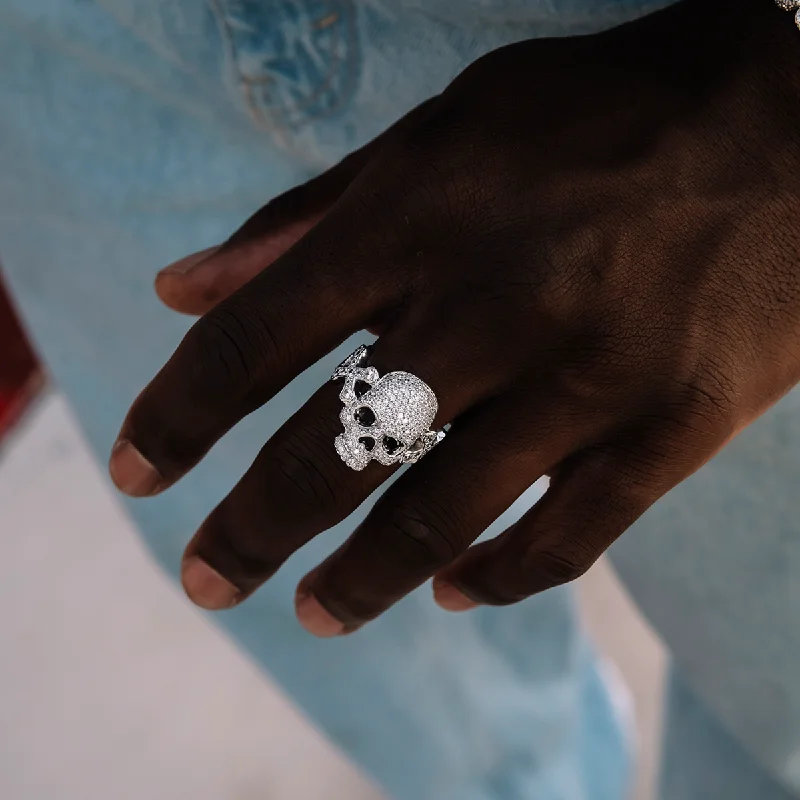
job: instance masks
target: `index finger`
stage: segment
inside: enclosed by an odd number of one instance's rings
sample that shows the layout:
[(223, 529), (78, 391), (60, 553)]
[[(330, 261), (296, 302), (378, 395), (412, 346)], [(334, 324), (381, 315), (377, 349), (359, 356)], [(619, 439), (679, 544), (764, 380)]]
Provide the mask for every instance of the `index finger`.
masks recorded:
[[(136, 399), (126, 418), (112, 452), (109, 469), (117, 488), (131, 496), (148, 496), (164, 490), (191, 469), (226, 431), (268, 400), (307, 367), (359, 330), (396, 298), (399, 275), (381, 281), (369, 263), (370, 241), (355, 216), (345, 210), (330, 215), (285, 255), (194, 324), (165, 366)], [(212, 258), (236, 257), (224, 248)]]

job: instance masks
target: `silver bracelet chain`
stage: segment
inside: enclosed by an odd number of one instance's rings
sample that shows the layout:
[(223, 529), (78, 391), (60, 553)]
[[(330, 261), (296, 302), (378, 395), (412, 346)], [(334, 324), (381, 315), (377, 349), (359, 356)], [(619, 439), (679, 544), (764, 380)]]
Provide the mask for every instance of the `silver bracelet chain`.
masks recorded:
[(776, 0), (777, 5), (781, 8), (788, 11), (795, 11), (795, 21), (800, 29), (800, 0)]

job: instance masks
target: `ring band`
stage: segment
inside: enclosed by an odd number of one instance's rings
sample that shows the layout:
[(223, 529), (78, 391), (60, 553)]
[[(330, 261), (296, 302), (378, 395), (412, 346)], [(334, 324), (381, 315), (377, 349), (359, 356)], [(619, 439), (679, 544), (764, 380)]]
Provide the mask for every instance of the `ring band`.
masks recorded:
[(438, 410), (438, 402), (432, 389), (419, 378), (408, 372), (394, 371), (380, 377), (376, 368), (365, 365), (371, 351), (370, 347), (362, 345), (334, 370), (331, 381), (345, 380), (339, 396), (344, 406), (339, 416), (345, 431), (335, 438), (335, 447), (342, 460), (352, 469), (360, 471), (373, 459), (386, 466), (398, 463), (415, 463), (445, 437), (445, 432), (432, 430), (431, 426)]

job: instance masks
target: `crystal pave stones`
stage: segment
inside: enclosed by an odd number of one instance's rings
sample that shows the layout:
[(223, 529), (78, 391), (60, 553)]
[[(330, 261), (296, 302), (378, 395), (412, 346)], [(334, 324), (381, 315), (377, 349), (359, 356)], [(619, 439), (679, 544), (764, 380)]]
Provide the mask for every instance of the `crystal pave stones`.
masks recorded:
[(776, 0), (777, 5), (782, 9), (788, 11), (796, 11), (795, 16), (795, 21), (799, 29), (800, 27), (800, 0)]
[(429, 429), (438, 409), (438, 403), (432, 390), (422, 381), (409, 373), (398, 371), (389, 373), (382, 378), (365, 394), (360, 399), (362, 409), (371, 410), (380, 426), (383, 434), (408, 445), (412, 444)]
[(445, 437), (443, 431), (430, 430), (438, 409), (438, 403), (434, 393), (426, 383), (408, 372), (394, 371), (380, 377), (375, 367), (364, 367), (369, 355), (369, 348), (361, 346), (333, 372), (332, 380), (345, 379), (340, 395), (344, 407), (339, 415), (345, 430), (335, 439), (335, 448), (344, 462), (354, 470), (361, 470), (373, 459), (385, 465), (415, 462)]
[(361, 367), (366, 360), (370, 352), (370, 348), (365, 345), (361, 345), (336, 368), (331, 376), (331, 380), (334, 381), (340, 378), (348, 376), (356, 369)]

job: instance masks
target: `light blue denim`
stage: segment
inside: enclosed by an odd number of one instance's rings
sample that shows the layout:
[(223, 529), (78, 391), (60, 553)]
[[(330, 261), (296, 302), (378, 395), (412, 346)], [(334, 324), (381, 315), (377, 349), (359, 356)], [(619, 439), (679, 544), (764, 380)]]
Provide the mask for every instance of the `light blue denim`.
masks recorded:
[[(587, 32), (621, 22), (660, 4), (636, 0), (40, 0), (0, 0), (0, 257), (38, 345), (100, 457), (104, 459), (130, 401), (171, 352), (190, 322), (160, 306), (151, 290), (154, 273), (162, 264), (223, 239), (269, 198), (331, 164), (440, 88), (478, 55), (516, 39)], [(566, 589), (553, 591), (515, 607), (454, 616), (437, 610), (424, 587), (354, 637), (322, 643), (300, 631), (291, 604), (295, 582), (352, 528), (362, 512), (308, 546), (247, 604), (216, 619), (341, 748), (397, 800), (620, 800), (627, 794), (631, 755)], [(784, 800), (800, 789), (800, 539), (797, 535), (800, 420), (795, 394), (748, 431), (702, 472), (661, 502), (612, 550), (620, 573), (673, 652), (683, 690), (672, 694), (663, 800)], [(188, 535), (238, 478), (268, 435), (322, 382), (349, 342), (234, 430), (185, 481), (162, 497), (128, 504), (154, 557), (173, 575)], [(505, 525), (539, 495), (535, 488), (498, 525)], [(710, 785), (729, 786), (724, 794), (705, 794)]]

